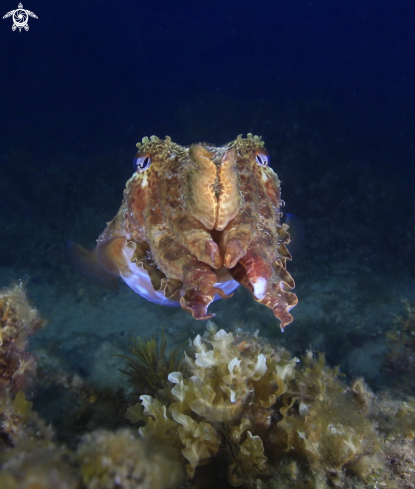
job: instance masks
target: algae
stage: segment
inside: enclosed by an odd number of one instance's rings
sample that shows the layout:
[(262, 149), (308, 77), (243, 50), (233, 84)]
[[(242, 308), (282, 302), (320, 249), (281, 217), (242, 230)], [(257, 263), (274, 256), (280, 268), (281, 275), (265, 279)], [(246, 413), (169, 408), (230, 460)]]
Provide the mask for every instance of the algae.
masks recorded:
[(181, 349), (183, 345), (178, 346), (166, 356), (167, 342), (164, 333), (164, 329), (162, 329), (161, 334), (160, 344), (158, 344), (156, 334), (149, 339), (131, 338), (130, 351), (133, 357), (121, 356), (127, 360), (127, 370), (119, 369), (130, 377), (130, 381), (138, 391), (138, 395), (145, 394), (155, 394), (165, 388), (168, 383), (168, 377), (169, 373), (175, 370), (180, 370), (181, 366)]

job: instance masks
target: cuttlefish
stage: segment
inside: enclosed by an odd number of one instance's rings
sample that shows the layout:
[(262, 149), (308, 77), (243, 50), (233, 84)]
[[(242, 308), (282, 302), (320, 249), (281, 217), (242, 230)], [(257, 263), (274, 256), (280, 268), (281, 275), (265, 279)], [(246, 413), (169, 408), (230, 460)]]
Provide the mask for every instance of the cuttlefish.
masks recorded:
[(269, 166), (270, 157), (261, 138), (248, 134), (246, 140), (240, 136), (228, 144), (218, 147), (203, 143), (184, 147), (174, 143), (167, 137), (163, 140), (153, 136), (137, 144), (138, 152), (134, 160), (135, 172), (126, 184), (123, 201), (117, 214), (98, 238), (96, 247), (89, 251), (73, 243), (68, 244), (69, 259), (75, 269), (99, 285), (110, 288), (114, 287), (114, 279), (120, 277), (137, 293), (150, 301), (167, 306), (180, 306), (196, 319), (206, 320), (215, 315), (207, 312), (209, 305), (218, 298), (228, 298), (240, 284), (250, 290), (255, 300), (271, 309), (279, 320), (282, 331), (293, 320), (289, 311), (298, 303), (296, 295), (290, 291), (296, 284), (286, 269), (286, 262), (292, 258), (286, 246), (290, 241), (287, 224), (280, 224), (282, 202), (278, 176)]

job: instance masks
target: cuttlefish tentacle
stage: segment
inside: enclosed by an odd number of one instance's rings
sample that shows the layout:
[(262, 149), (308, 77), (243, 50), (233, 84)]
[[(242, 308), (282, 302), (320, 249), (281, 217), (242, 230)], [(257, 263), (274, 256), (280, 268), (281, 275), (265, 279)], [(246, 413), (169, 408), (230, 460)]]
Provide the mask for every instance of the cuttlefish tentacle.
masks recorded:
[(282, 331), (293, 319), (289, 312), (298, 302), (296, 295), (288, 291), (295, 287), (294, 281), (285, 268), (285, 262), (288, 257), (279, 257), (273, 261), (271, 256), (264, 251), (268, 249), (264, 244), (263, 239), (272, 239), (268, 232), (264, 236), (256, 238), (250, 245), (246, 253), (239, 261), (235, 267), (230, 271), (233, 278), (241, 284), (251, 291), (255, 300), (273, 310), (274, 314), (281, 322), (280, 326)]
[[(239, 259), (238, 263), (244, 271), (243, 276), (243, 286), (249, 284), (249, 288), (253, 294), (256, 300), (261, 300), (265, 297), (270, 279), (274, 276), (274, 269), (272, 265), (278, 255), (276, 247), (277, 243), (277, 237), (273, 234), (273, 229), (272, 213), (269, 205), (263, 201), (260, 207), (261, 211), (258, 223), (258, 228), (255, 235), (248, 247), (243, 257)], [(234, 279), (239, 281), (235, 276), (234, 269), (230, 271)], [(241, 277), (241, 271), (238, 267), (238, 272), (237, 276)]]
[[(293, 318), (289, 311), (298, 303), (297, 295), (284, 289), (290, 289), (295, 285), (293, 279), (287, 272), (281, 275), (278, 273), (280, 270), (278, 264), (273, 274), (266, 282), (263, 282), (264, 277), (264, 273), (261, 266), (264, 263), (256, 262), (256, 267), (250, 269), (250, 276), (248, 276), (247, 271), (243, 264), (240, 261), (231, 272), (233, 278), (249, 290), (250, 290), (255, 300), (273, 310), (274, 315), (281, 321), (280, 326), (283, 332), (285, 327), (292, 322)], [(254, 273), (257, 268), (258, 273), (259, 282), (254, 280)]]
[(214, 285), (217, 283), (217, 277), (215, 273), (211, 271), (210, 267), (201, 262), (190, 262), (184, 267), (183, 274), (183, 282), (184, 284), (183, 295), (180, 300), (181, 307), (192, 314), (195, 319), (201, 319), (206, 320), (215, 316), (213, 313), (207, 314), (208, 307), (213, 301), (216, 294), (223, 299), (231, 297), (233, 294), (227, 294), (220, 288)]
[[(257, 245), (253, 244), (249, 248), (244, 257), (239, 260), (238, 264), (239, 264), (245, 269), (244, 279), (249, 282), (251, 291), (256, 299), (261, 299), (265, 296), (268, 282), (273, 275), (274, 271), (272, 266), (265, 255)], [(235, 276), (232, 277), (236, 279)]]
[(160, 269), (151, 257), (151, 251), (147, 242), (142, 242), (138, 243), (131, 241), (127, 244), (135, 250), (130, 261), (146, 271), (151, 281), (152, 286), (156, 292), (164, 291), (164, 296), (173, 300), (179, 300), (180, 296), (175, 294), (181, 289), (182, 283), (179, 281), (167, 278), (165, 274)]

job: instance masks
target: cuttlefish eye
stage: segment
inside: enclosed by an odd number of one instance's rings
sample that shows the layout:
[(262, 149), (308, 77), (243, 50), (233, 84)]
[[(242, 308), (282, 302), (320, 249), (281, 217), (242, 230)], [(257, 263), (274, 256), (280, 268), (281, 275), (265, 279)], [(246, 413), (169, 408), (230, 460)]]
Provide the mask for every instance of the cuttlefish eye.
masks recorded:
[(255, 159), (259, 166), (263, 167), (267, 167), (269, 164), (270, 160), (270, 156), (268, 152), (263, 148), (256, 150), (255, 155)]
[(138, 152), (133, 161), (134, 169), (139, 172), (142, 172), (149, 168), (149, 167), (151, 163), (151, 155), (147, 153), (143, 153), (145, 154)]

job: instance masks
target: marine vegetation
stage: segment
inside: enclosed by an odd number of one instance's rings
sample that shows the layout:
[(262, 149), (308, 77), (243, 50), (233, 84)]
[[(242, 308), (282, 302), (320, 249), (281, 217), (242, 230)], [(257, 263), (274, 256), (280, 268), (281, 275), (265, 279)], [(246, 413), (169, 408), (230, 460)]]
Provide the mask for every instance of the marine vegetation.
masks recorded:
[(40, 317), (36, 309), (31, 307), (27, 301), (23, 283), (21, 282), (9, 288), (0, 291), (0, 390), (4, 392), (10, 390), (14, 392), (24, 389), (29, 385), (36, 370), (36, 364), (34, 356), (26, 350), (28, 336), (35, 334), (38, 330), (44, 327), (46, 322)]
[(156, 335), (148, 340), (143, 340), (139, 337), (136, 339), (132, 338), (129, 349), (133, 357), (123, 356), (127, 361), (128, 370), (120, 370), (130, 376), (130, 381), (138, 390), (139, 394), (150, 394), (154, 395), (165, 389), (168, 384), (168, 377), (169, 373), (176, 370), (180, 371), (182, 361), (179, 356), (182, 356), (181, 349), (184, 345), (177, 346), (174, 350), (170, 350), (167, 358), (166, 355), (167, 342), (164, 335), (164, 331), (162, 328), (160, 343), (159, 347)]
[[(180, 453), (188, 475), (196, 487), (214, 485), (226, 479), (231, 486), (316, 488), (335, 487), (376, 487), (382, 481), (385, 487), (398, 487), (390, 482), (397, 475), (389, 473), (386, 461), (390, 454), (383, 445), (383, 436), (377, 429), (377, 423), (384, 415), (385, 410), (389, 410), (389, 418), (395, 428), (399, 417), (397, 403), (384, 400), (378, 409), (373, 401), (375, 397), (360, 378), (349, 387), (342, 379), (338, 368), (333, 369), (327, 366), (323, 354), (315, 355), (309, 352), (300, 360), (281, 347), (274, 347), (257, 337), (240, 333), (236, 335), (219, 330), (210, 322), (204, 338), (198, 335), (193, 342), (195, 349), (194, 355), (186, 355), (181, 372), (174, 371), (169, 374), (170, 392), (159, 398), (146, 395), (140, 397), (141, 402), (128, 409), (126, 417), (133, 423), (142, 422), (139, 432), (143, 438), (157, 440), (174, 448)], [(407, 423), (415, 421), (414, 413), (406, 413)], [(205, 471), (203, 465), (214, 464), (215, 469)], [(385, 426), (385, 432), (392, 448), (393, 442)]]
[(228, 298), (240, 284), (248, 289), (256, 301), (270, 308), (281, 323), (282, 330), (293, 320), (289, 311), (297, 304), (297, 296), (290, 291), (294, 288), (294, 280), (286, 269), (286, 262), (292, 258), (286, 246), (290, 241), (287, 224), (280, 224), (283, 202), (281, 198), (280, 180), (269, 165), (270, 158), (260, 137), (249, 134), (245, 140), (241, 137), (223, 146), (196, 144), (186, 147), (173, 143), (168, 136), (163, 141), (156, 137), (143, 138), (134, 161), (135, 172), (126, 185), (123, 202), (117, 214), (98, 238), (96, 249), (89, 251), (73, 243), (68, 243), (68, 258), (75, 269), (98, 285), (114, 289), (116, 277), (120, 276), (134, 291), (152, 302), (169, 306), (180, 306), (196, 319), (208, 319), (214, 316), (208, 312), (209, 305), (218, 298)]
[(111, 489), (115, 488), (132, 489), (155, 489), (176, 487), (181, 481), (183, 476), (182, 469), (177, 462), (175, 454), (166, 447), (140, 439), (133, 435), (129, 429), (112, 432), (98, 430), (90, 434), (84, 436), (82, 443), (78, 447), (77, 456), (81, 466), (81, 471), (83, 480), (88, 489)]
[(75, 452), (63, 446), (59, 446), (50, 439), (37, 440), (30, 439), (5, 453), (0, 455), (0, 488), (5, 489), (149, 489), (170, 489), (177, 488), (183, 479), (182, 467), (177, 463), (175, 454), (165, 447), (140, 439), (128, 429), (114, 431), (98, 430), (83, 436)]

